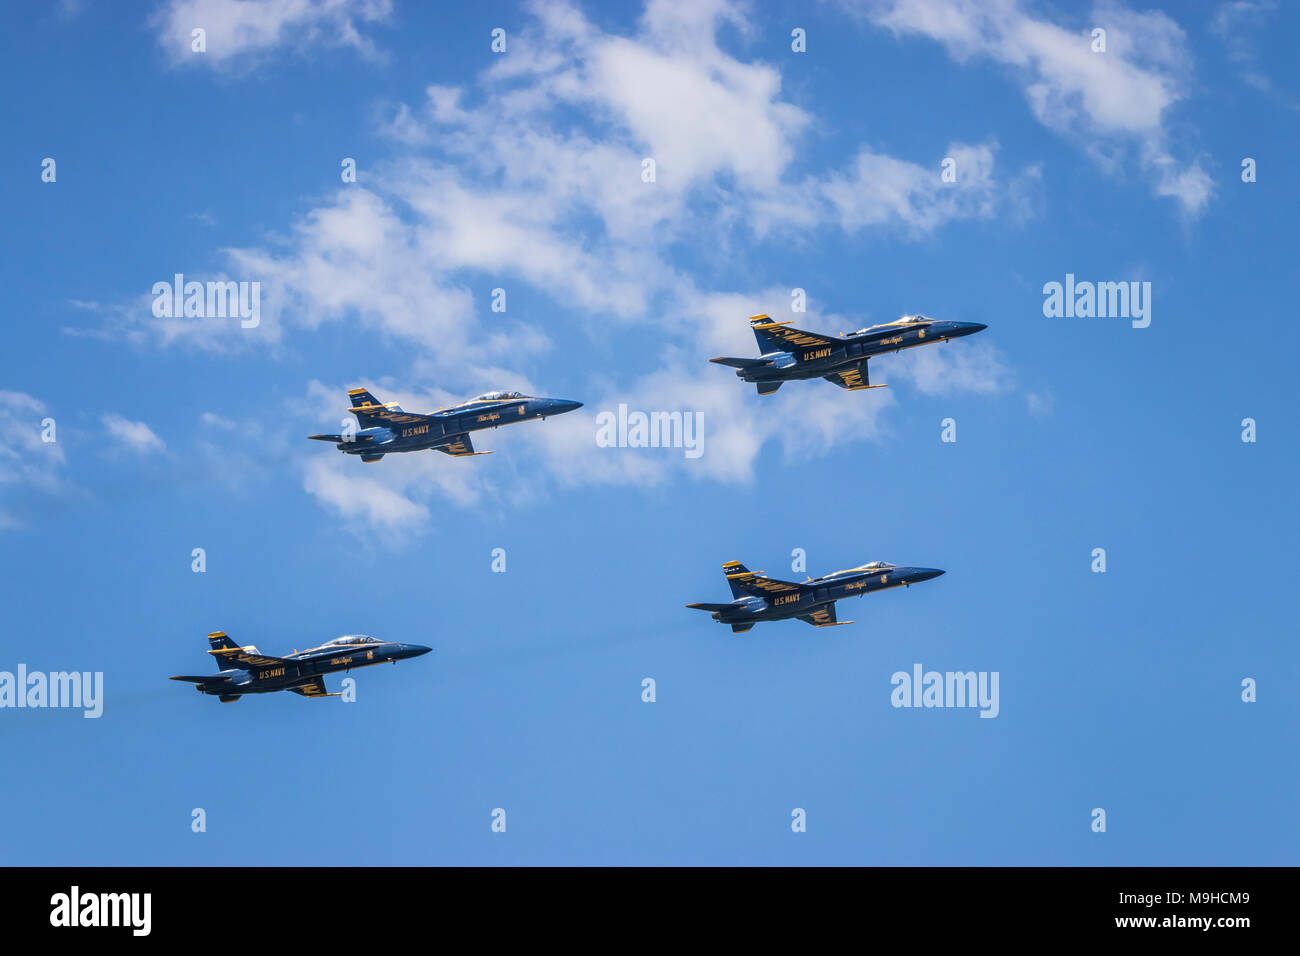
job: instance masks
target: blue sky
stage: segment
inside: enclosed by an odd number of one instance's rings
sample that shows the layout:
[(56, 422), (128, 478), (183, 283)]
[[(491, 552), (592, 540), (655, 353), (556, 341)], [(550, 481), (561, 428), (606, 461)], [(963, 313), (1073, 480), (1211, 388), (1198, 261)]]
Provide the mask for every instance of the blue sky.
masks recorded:
[[(471, 14), (383, 0), (292, 3), (180, 0), (136, 7), (90, 2), (5, 11), (2, 283), (10, 296), (0, 397), (0, 563), (9, 591), (0, 670), (103, 672), (104, 712), (0, 709), (6, 864), (1295, 864), (1297, 857), (1294, 577), (1296, 186), (1293, 170), (1300, 90), (1291, 48), (1300, 14), (1282, 4), (1061, 5), (923, 0), (805, 5), (478, 5)], [(914, 313), (989, 325), (979, 336), (874, 361), (868, 393), (798, 382), (763, 400), (707, 357), (757, 354), (745, 317), (757, 313), (836, 333)], [(497, 387), (582, 400), (579, 413), (482, 435), (472, 460), (417, 453), (365, 465), (305, 436), (336, 429), (355, 385), (420, 412)], [(357, 702), (270, 695), (223, 706), (166, 677), (211, 668), (203, 635), (218, 628), (273, 655), (353, 631), (435, 647), (432, 656), (357, 673)], [(740, 638), (684, 604), (727, 598), (720, 563), (733, 558), (788, 579), (796, 547), (813, 575), (877, 560), (947, 569), (937, 581), (840, 605), (841, 628), (764, 624)], [(155, 318), (150, 288), (174, 276), (261, 283), (261, 321)], [(999, 672), (1000, 713), (891, 707), (892, 673), (924, 669)], [(595, 415), (618, 406), (703, 413), (705, 451), (597, 447)], [(1045, 317), (1044, 284), (1078, 280), (1151, 283), (1151, 320)]]

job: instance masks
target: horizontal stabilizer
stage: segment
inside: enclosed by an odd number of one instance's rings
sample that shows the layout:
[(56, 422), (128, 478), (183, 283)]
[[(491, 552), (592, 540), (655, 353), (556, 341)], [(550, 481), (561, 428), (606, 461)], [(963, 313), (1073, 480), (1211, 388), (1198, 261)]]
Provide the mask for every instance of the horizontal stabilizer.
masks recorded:
[(766, 395), (774, 393), (780, 388), (782, 381), (774, 381), (770, 382), (757, 382), (757, 390), (759, 395)]
[(751, 629), (754, 625), (751, 623), (747, 623), (743, 624), (732, 624), (731, 627), (734, 633), (742, 633)]
[(710, 358), (710, 362), (740, 369), (745, 369), (768, 365), (771, 365), (773, 360), (760, 358), (751, 358), (729, 357), (722, 357)]

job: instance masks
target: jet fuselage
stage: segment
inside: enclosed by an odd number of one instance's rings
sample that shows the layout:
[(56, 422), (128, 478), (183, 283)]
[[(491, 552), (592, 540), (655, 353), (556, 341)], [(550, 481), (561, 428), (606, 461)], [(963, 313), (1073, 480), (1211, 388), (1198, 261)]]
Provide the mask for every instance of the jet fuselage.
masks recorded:
[(851, 368), (872, 357), (924, 345), (942, 342), (979, 332), (988, 326), (978, 323), (937, 320), (913, 325), (899, 325), (888, 329), (865, 330), (835, 339), (828, 344), (815, 344), (804, 348), (793, 344), (788, 351), (766, 353), (760, 358), (773, 360), (771, 364), (737, 369), (735, 374), (745, 381), (753, 383), (812, 379), (827, 376), (845, 368)]
[[(263, 656), (255, 647), (238, 647), (221, 633), (217, 632), (209, 637), (222, 668), (211, 675), (174, 677), (195, 684), (198, 692), (221, 697), (223, 701), (249, 694), (294, 690), (300, 692), (311, 685), (318, 685), (320, 689), (304, 696), (318, 696), (324, 693), (322, 678), (327, 674), (416, 657), (430, 652), (432, 648), (422, 645), (383, 641), (363, 635), (354, 635), (336, 639), (318, 647), (280, 657)], [(224, 665), (239, 662), (238, 668)]]
[(801, 584), (797, 591), (775, 592), (759, 595), (749, 595), (735, 599), (728, 610), (712, 613), (715, 619), (726, 624), (763, 622), (796, 618), (811, 614), (815, 609), (848, 598), (929, 580), (943, 574), (943, 570), (914, 567), (890, 567), (865, 571), (839, 572)]

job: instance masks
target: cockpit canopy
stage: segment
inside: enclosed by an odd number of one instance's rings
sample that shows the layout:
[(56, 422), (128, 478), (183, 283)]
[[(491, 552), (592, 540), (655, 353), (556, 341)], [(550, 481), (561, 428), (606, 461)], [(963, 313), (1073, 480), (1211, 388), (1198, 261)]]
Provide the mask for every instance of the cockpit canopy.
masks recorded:
[(511, 391), (497, 390), (484, 393), (475, 397), (470, 401), (482, 401), (505, 400), (523, 399), (528, 397), (517, 391)]
[(379, 640), (369, 636), (363, 635), (345, 635), (326, 642), (324, 646), (349, 645), (347, 646), (376, 644), (383, 643)]
[(935, 320), (920, 314), (902, 316), (893, 322), (883, 323), (860, 329), (851, 334), (857, 335), (883, 328), (929, 323)]
[(864, 572), (874, 572), (895, 569), (895, 565), (882, 561), (874, 561), (859, 567), (836, 571), (812, 580), (819, 581), (827, 581), (860, 574)]

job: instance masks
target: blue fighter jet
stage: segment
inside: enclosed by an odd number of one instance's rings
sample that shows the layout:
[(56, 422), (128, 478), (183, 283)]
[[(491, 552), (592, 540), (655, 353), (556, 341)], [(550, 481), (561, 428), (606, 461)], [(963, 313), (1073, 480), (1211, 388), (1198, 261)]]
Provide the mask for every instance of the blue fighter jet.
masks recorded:
[(803, 331), (772, 320), (765, 314), (749, 318), (762, 355), (757, 358), (719, 357), (709, 361), (735, 368), (737, 377), (756, 384), (759, 395), (773, 394), (785, 381), (823, 378), (849, 391), (886, 386), (869, 384), (867, 365), (870, 357), (917, 346), (946, 341), (979, 332), (988, 326), (978, 323), (934, 320), (920, 315), (907, 315), (894, 322), (879, 324), (840, 336)]
[(340, 451), (360, 457), (363, 462), (377, 462), (386, 454), (432, 449), (454, 457), (463, 457), (492, 452), (475, 452), (469, 432), (534, 419), (542, 419), (580, 408), (583, 403), (560, 399), (530, 397), (515, 391), (497, 391), (489, 392), (463, 403), (428, 414), (404, 412), (396, 402), (381, 403), (365, 388), (349, 390), (352, 412), (361, 428), (351, 435), (312, 435), (310, 439), (334, 442)]
[(242, 695), (287, 690), (306, 697), (339, 696), (326, 692), (324, 674), (416, 657), (431, 651), (424, 645), (387, 642), (363, 635), (349, 635), (330, 640), (319, 646), (280, 658), (261, 654), (255, 646), (238, 646), (223, 631), (208, 634), (211, 649), (207, 652), (216, 658), (219, 670), (216, 674), (203, 676), (174, 676), (169, 679), (194, 683), (200, 693), (217, 696), (221, 702), (237, 701)]
[(736, 560), (723, 564), (723, 570), (733, 594), (733, 600), (726, 604), (699, 603), (687, 604), (688, 608), (708, 611), (717, 622), (730, 625), (734, 633), (746, 632), (759, 622), (796, 618), (814, 626), (821, 627), (853, 623), (836, 620), (835, 602), (841, 599), (933, 579), (943, 574), (943, 570), (917, 567), (901, 567), (878, 561), (855, 568), (839, 571), (800, 583), (781, 581), (750, 570)]

